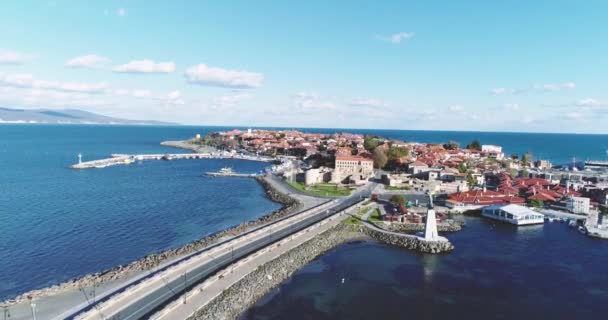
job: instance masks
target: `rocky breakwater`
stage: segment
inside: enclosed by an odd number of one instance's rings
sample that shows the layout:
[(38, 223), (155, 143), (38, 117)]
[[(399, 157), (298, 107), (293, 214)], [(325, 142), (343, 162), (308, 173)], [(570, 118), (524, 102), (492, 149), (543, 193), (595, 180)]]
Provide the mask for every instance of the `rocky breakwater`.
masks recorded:
[(179, 141), (164, 141), (160, 143), (163, 147), (164, 146), (188, 150), (197, 153), (210, 153), (219, 151), (216, 148), (198, 143), (194, 138), (189, 140)]
[(396, 246), (425, 253), (430, 253), (434, 254), (452, 251), (454, 247), (448, 240), (434, 241), (430, 241), (417, 236), (404, 234), (399, 234), (392, 232), (388, 232), (374, 228), (362, 228), (361, 231), (373, 238), (379, 241), (387, 244)]
[(150, 255), (126, 265), (121, 265), (102, 272), (91, 274), (59, 284), (48, 287), (27, 292), (5, 302), (8, 306), (26, 301), (30, 298), (36, 299), (37, 298), (51, 296), (64, 292), (72, 290), (78, 290), (82, 288), (91, 288), (107, 282), (119, 280), (143, 272), (151, 270), (163, 264), (228, 238), (235, 236), (264, 224), (281, 218), (295, 211), (301, 204), (297, 200), (279, 192), (272, 187), (272, 185), (266, 182), (263, 177), (257, 177), (256, 179), (264, 189), (269, 199), (276, 202), (283, 204), (283, 207), (257, 219), (240, 224), (189, 243), (181, 247)]
[(339, 224), (259, 267), (236, 283), (222, 292), (219, 296), (196, 312), (189, 320), (218, 319), (236, 319), (243, 312), (252, 306), (256, 301), (264, 296), (274, 288), (279, 285), (299, 269), (327, 251), (344, 243), (369, 239), (357, 227), (344, 224)]
[[(392, 223), (383, 227), (384, 229), (395, 232), (401, 232), (405, 233), (416, 232), (424, 231), (425, 226), (421, 223)], [(454, 223), (444, 224), (437, 224), (437, 230), (440, 232), (456, 232), (462, 230), (462, 225), (458, 223)]]

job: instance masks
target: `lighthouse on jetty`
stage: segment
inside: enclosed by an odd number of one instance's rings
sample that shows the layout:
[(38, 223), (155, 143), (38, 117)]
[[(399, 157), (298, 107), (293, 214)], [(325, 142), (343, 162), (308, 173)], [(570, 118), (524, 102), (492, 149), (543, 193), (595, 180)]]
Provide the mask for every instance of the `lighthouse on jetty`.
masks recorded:
[(436, 219), (436, 216), (433, 203), (433, 195), (432, 192), (429, 196), (429, 201), (427, 214), (424, 235), (424, 239), (428, 241), (443, 241), (448, 239), (443, 238), (438, 235)]

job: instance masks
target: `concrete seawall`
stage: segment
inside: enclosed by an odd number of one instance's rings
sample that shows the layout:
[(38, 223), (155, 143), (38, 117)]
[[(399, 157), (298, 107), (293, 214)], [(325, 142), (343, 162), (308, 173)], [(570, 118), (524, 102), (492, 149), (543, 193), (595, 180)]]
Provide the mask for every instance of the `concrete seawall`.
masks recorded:
[(303, 243), (289, 251), (259, 267), (225, 290), (212, 301), (197, 311), (189, 320), (234, 319), (253, 305), (261, 298), (292, 275), (299, 269), (319, 256), (340, 245), (355, 241), (370, 240), (358, 228), (340, 223), (336, 226)]

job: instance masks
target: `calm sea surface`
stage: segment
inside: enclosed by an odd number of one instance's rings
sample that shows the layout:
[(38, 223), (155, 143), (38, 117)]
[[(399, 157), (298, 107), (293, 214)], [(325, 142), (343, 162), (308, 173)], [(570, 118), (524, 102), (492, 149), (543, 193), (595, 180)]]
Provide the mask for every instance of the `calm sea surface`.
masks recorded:
[(608, 241), (591, 239), (558, 222), (543, 225), (517, 228), (509, 225), (496, 224), (483, 218), (466, 218), (467, 226), (463, 231), (447, 235), (456, 247), (452, 253), (441, 255), (425, 255), (373, 242), (361, 242), (343, 245), (310, 263), (265, 297), (240, 318), (249, 320), (286, 319), (466, 319), (605, 319), (608, 302), (608, 278), (605, 273), (608, 262)]
[[(149, 161), (130, 165), (80, 171), (68, 169), (69, 165), (77, 161), (77, 153), (82, 152), (84, 160), (107, 157), (112, 153), (159, 153), (184, 151), (161, 147), (158, 142), (165, 140), (179, 140), (216, 130), (226, 130), (232, 128), (208, 127), (75, 126), (39, 125), (0, 125), (0, 299), (127, 263), (151, 253), (177, 247), (196, 239), (268, 213), (280, 206), (265, 198), (261, 187), (251, 179), (211, 178), (203, 177), (203, 172), (217, 170), (224, 166), (231, 166), (238, 172), (256, 172), (264, 168), (264, 164), (243, 161), (207, 160)], [(307, 131), (332, 133), (336, 131), (371, 133), (395, 139), (425, 142), (440, 142), (455, 140), (465, 144), (476, 138), (484, 143), (501, 144), (507, 153), (528, 151), (557, 163), (570, 161), (572, 155), (582, 159), (604, 159), (608, 141), (607, 135), (582, 135), (366, 130), (301, 129)], [(364, 249), (381, 255), (393, 249), (373, 244), (359, 244)], [(492, 248), (493, 234), (479, 240)], [(587, 245), (571, 250), (580, 252), (587, 249)]]

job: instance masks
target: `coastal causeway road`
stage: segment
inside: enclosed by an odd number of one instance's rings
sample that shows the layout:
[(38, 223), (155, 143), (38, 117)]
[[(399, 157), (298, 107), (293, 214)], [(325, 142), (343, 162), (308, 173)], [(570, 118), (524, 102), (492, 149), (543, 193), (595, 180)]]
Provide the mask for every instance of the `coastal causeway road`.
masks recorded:
[(183, 292), (194, 285), (214, 274), (228, 265), (248, 255), (326, 218), (338, 212), (361, 202), (364, 196), (369, 195), (371, 188), (367, 186), (355, 191), (351, 197), (329, 201), (313, 208), (266, 225), (204, 251), (200, 252), (169, 268), (152, 274), (138, 283), (100, 299), (97, 303), (79, 308), (57, 318), (78, 319), (137, 319), (146, 317), (171, 302)]

